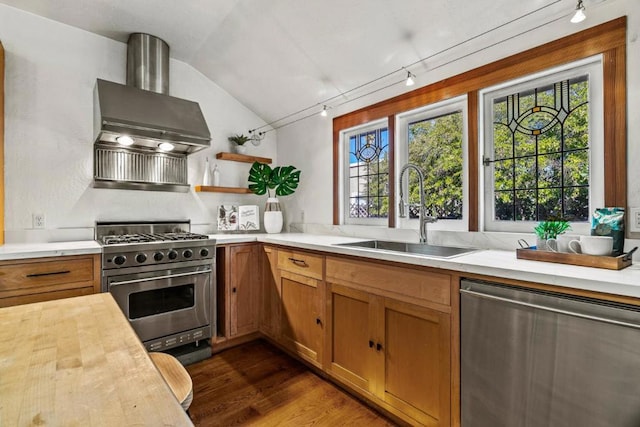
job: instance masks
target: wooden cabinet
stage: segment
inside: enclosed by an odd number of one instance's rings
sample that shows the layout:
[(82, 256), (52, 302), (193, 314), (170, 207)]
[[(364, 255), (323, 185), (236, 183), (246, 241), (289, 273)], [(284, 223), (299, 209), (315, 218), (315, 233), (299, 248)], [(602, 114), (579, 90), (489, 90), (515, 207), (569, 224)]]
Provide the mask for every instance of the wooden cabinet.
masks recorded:
[(262, 259), (261, 267), (262, 281), (260, 308), (260, 332), (275, 340), (279, 340), (280, 332), (281, 301), (280, 296), (280, 282), (277, 264), (277, 250), (269, 246), (263, 246), (260, 254)]
[(58, 299), (91, 294), (100, 292), (100, 254), (94, 255), (84, 255), (44, 258), (4, 261), (0, 261), (0, 307)]
[(257, 332), (259, 328), (259, 298), (261, 274), (260, 245), (255, 243), (219, 246), (216, 253), (217, 273), (217, 334), (216, 341), (222, 341)]
[(326, 370), (330, 375), (351, 387), (384, 408), (413, 424), (432, 426), (449, 426), (451, 422), (451, 310), (449, 306), (451, 277), (445, 274), (329, 257), (326, 262), (328, 290), (327, 301), (330, 315), (328, 325), (329, 331)]
[(322, 363), (325, 331), (324, 325), (325, 315), (324, 257), (300, 251), (279, 250), (274, 250), (277, 261), (277, 272), (274, 278), (278, 281), (277, 290), (279, 292), (280, 310), (279, 335), (277, 341), (288, 349), (313, 365), (321, 367)]

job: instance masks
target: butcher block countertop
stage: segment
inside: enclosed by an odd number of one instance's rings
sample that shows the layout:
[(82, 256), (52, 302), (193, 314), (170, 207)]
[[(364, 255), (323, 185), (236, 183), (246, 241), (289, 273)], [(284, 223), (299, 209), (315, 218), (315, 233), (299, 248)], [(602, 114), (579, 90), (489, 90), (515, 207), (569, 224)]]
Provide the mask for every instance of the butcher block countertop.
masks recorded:
[(4, 308), (0, 309), (0, 426), (189, 426), (193, 425), (155, 367), (132, 328), (109, 293), (102, 293), (73, 298)]

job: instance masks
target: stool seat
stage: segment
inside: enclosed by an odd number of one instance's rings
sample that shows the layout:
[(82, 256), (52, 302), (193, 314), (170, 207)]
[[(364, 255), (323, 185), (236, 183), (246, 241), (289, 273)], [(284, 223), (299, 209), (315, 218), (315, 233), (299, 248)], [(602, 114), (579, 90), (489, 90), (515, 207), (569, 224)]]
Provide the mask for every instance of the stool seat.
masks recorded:
[(188, 410), (193, 398), (193, 390), (192, 381), (190, 376), (182, 364), (173, 356), (165, 353), (157, 352), (151, 352), (148, 354), (158, 370), (185, 411)]

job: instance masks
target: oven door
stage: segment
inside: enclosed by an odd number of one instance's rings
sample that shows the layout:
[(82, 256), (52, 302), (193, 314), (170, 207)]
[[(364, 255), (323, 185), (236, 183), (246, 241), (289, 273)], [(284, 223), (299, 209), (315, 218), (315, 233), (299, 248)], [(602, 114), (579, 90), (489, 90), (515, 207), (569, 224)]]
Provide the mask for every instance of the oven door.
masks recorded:
[(209, 265), (192, 268), (185, 268), (107, 277), (107, 288), (116, 301), (142, 341), (146, 341), (200, 327), (209, 325), (211, 320), (211, 301), (212, 271)]

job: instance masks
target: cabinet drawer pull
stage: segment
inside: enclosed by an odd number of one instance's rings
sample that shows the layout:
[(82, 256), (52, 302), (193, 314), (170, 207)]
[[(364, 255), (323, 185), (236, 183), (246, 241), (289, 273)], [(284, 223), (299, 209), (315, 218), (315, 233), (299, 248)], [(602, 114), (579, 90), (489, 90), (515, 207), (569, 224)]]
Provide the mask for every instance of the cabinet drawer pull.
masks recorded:
[(369, 348), (373, 348), (374, 346), (374, 342), (371, 340), (369, 340)]
[(309, 267), (305, 260), (298, 259), (291, 257), (287, 258), (293, 263), (297, 265), (298, 266), (305, 267)]
[(381, 344), (379, 343), (377, 343), (376, 346), (376, 350), (379, 351), (383, 348)]
[(70, 270), (65, 270), (61, 271), (58, 271), (42, 273), (36, 273), (28, 274), (25, 276), (29, 278), (46, 276), (55, 275), (59, 275), (66, 274), (70, 273)]

